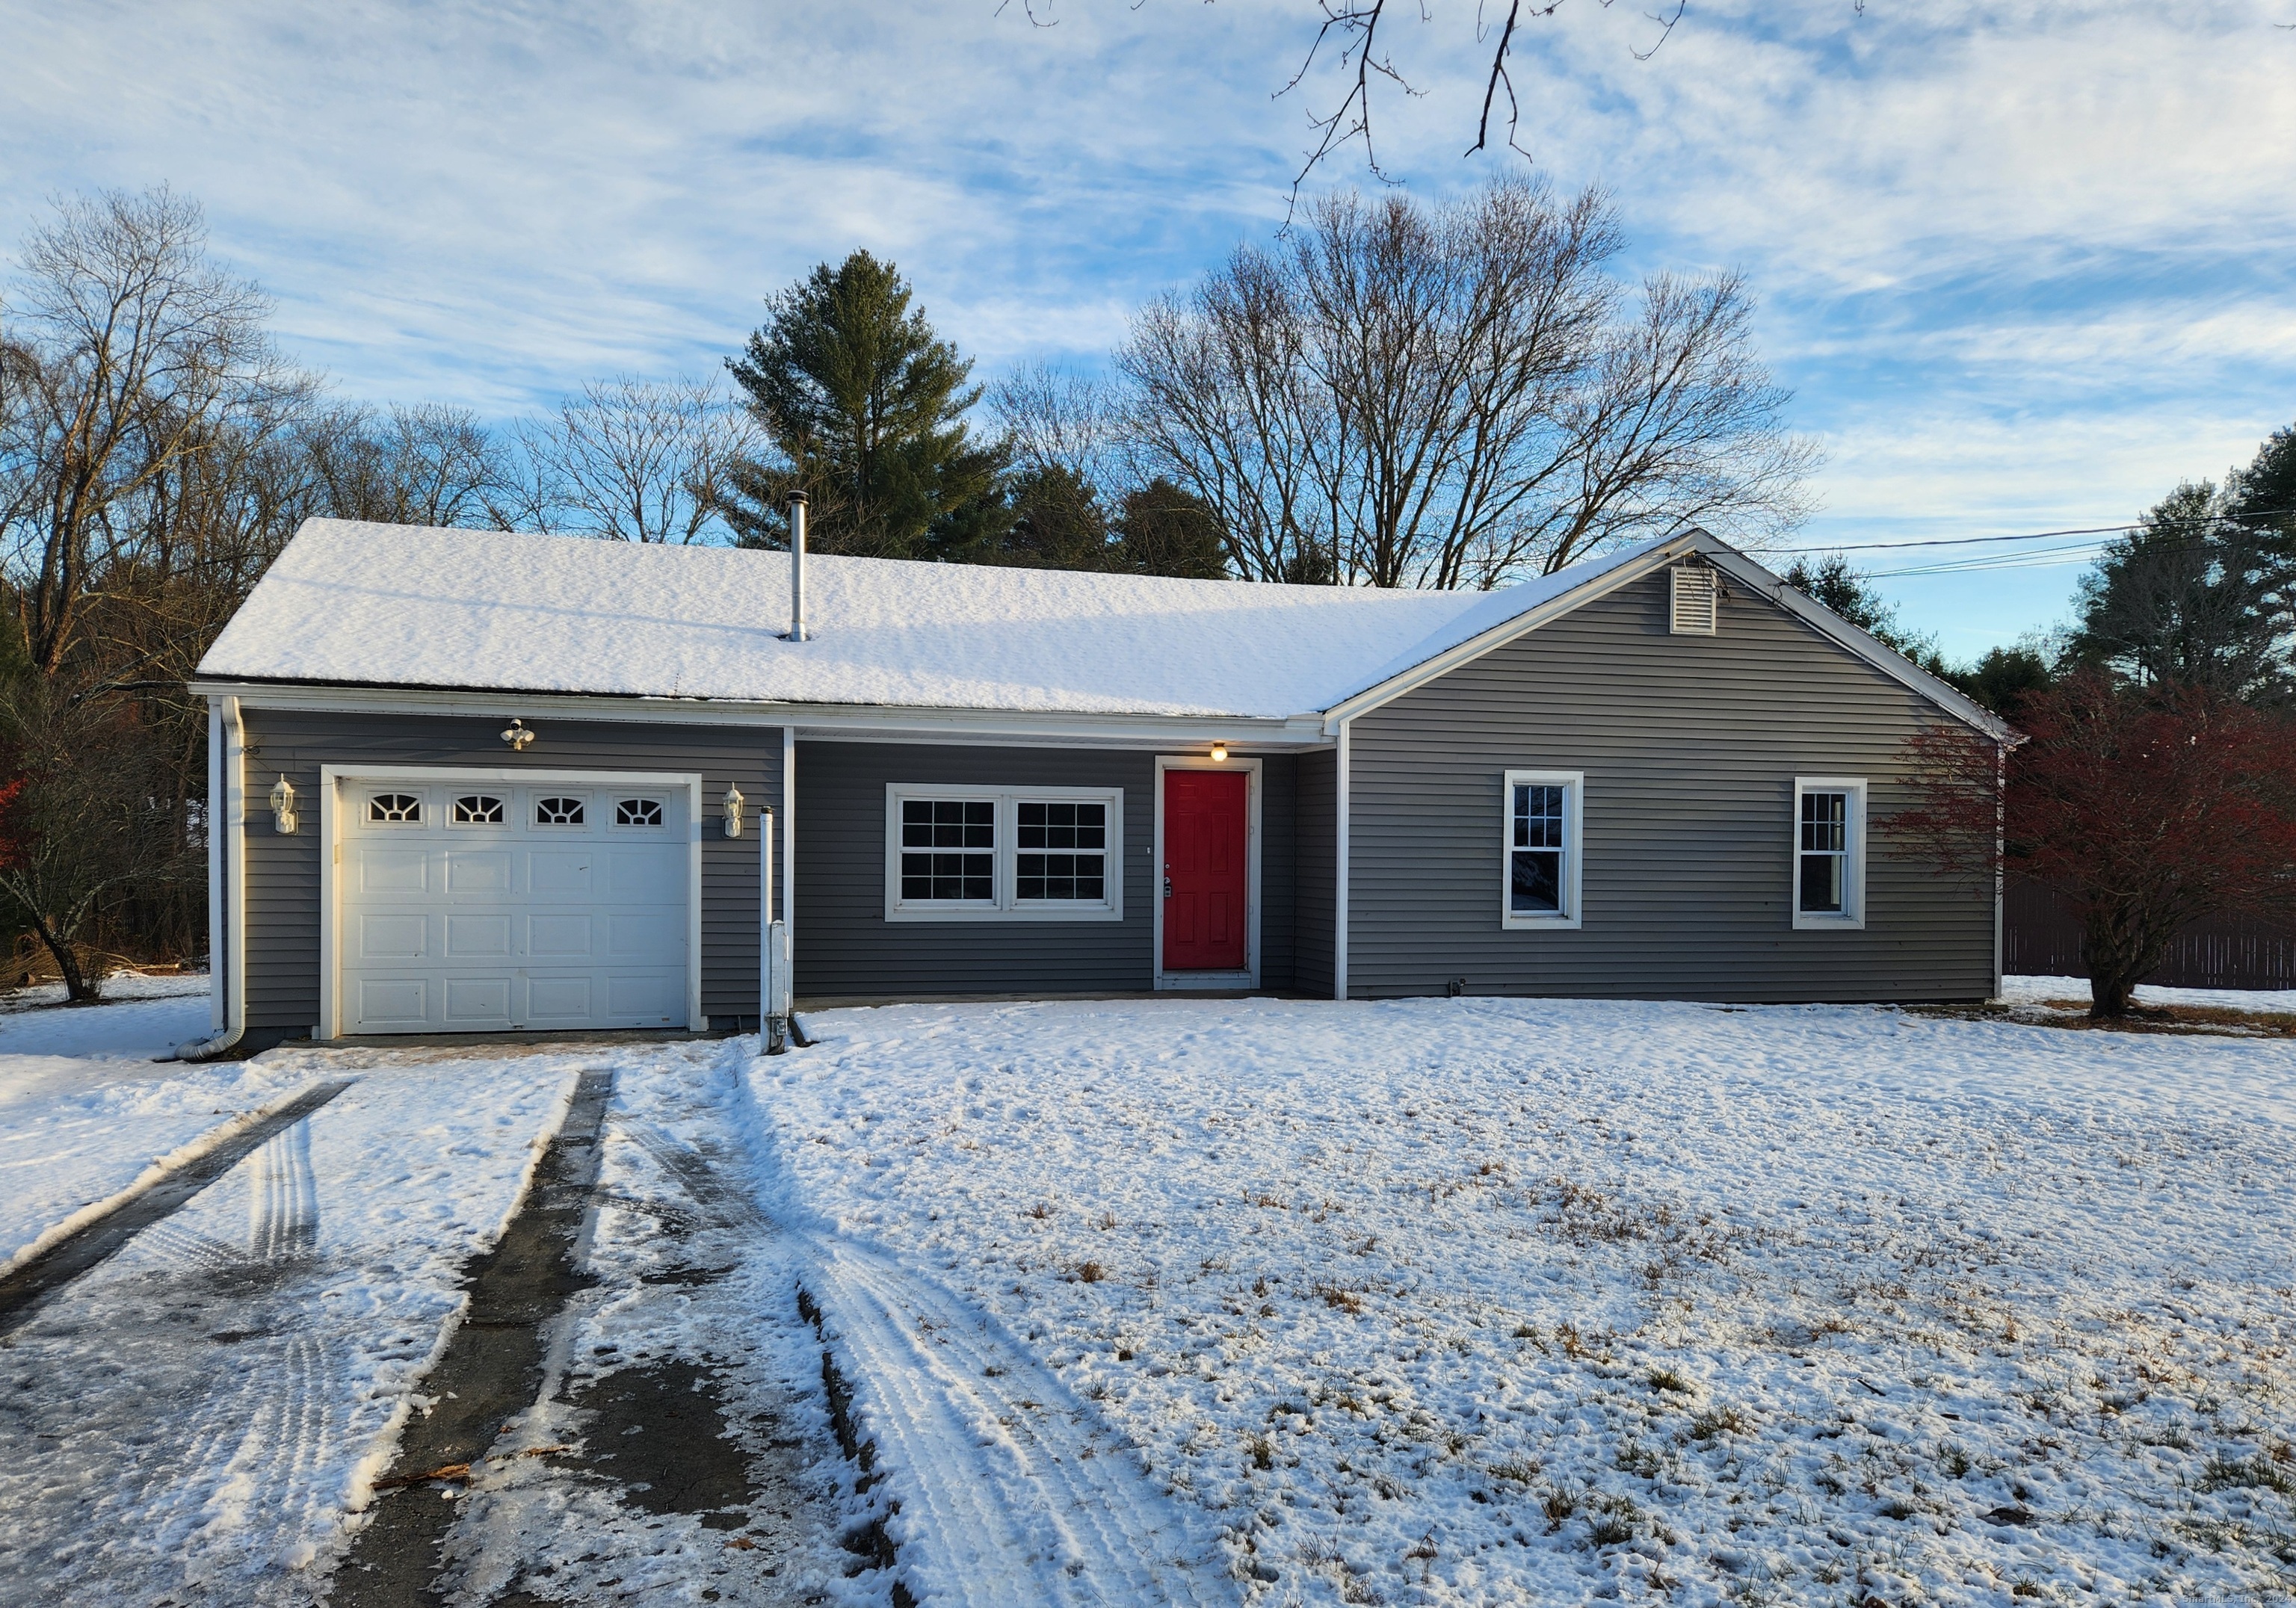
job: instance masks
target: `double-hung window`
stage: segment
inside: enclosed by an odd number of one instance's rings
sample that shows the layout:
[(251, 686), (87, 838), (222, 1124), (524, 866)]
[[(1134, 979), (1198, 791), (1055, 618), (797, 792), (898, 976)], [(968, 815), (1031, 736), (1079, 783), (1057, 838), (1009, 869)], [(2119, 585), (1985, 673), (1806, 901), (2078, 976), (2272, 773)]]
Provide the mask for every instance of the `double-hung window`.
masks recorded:
[(1512, 771), (1505, 773), (1502, 858), (1503, 925), (1509, 928), (1576, 927), (1580, 925), (1582, 772)]
[(1866, 782), (1857, 778), (1797, 778), (1794, 788), (1793, 926), (1798, 928), (1857, 927), (1864, 926), (1865, 816)]
[(1051, 788), (1022, 790), (894, 784), (888, 787), (886, 916), (889, 920), (1082, 920), (1121, 918), (1121, 791), (1117, 789)]

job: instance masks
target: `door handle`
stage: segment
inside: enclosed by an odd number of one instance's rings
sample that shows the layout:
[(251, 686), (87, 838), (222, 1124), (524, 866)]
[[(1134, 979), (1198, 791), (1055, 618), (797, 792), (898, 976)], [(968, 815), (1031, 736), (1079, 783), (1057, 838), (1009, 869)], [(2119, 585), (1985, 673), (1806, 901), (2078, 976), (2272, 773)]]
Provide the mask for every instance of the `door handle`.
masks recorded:
[(1162, 896), (1167, 899), (1172, 897), (1172, 885), (1170, 877), (1167, 874), (1162, 880)]

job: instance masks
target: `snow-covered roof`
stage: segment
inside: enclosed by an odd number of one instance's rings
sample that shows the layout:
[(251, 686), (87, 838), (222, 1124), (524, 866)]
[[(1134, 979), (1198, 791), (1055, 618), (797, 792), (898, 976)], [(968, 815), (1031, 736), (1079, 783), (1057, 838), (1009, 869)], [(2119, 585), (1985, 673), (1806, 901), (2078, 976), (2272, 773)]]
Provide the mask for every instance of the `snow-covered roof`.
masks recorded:
[(641, 545), (562, 536), (312, 519), (301, 528), (202, 661), (206, 678), (1010, 712), (1283, 718), (1323, 711), (1642, 557), (1659, 543), (1627, 550), (1501, 592), (1435, 592), (1187, 580), (811, 555), (806, 570), (809, 641), (788, 642), (789, 557), (781, 552)]

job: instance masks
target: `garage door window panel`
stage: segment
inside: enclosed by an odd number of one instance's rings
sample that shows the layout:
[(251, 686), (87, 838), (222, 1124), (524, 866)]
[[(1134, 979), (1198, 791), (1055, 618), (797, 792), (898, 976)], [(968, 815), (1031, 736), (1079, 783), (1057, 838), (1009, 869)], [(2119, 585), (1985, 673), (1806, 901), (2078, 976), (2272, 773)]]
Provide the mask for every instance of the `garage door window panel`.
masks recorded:
[(455, 796), (449, 815), (449, 824), (455, 827), (499, 826), (505, 822), (505, 801), (501, 796), (472, 793)]
[(395, 791), (373, 794), (367, 799), (366, 818), (369, 824), (375, 826), (420, 828), (423, 820), (422, 800), (419, 794)]
[(534, 802), (533, 820), (536, 828), (543, 830), (582, 829), (586, 824), (586, 799), (579, 795), (553, 794), (537, 795)]

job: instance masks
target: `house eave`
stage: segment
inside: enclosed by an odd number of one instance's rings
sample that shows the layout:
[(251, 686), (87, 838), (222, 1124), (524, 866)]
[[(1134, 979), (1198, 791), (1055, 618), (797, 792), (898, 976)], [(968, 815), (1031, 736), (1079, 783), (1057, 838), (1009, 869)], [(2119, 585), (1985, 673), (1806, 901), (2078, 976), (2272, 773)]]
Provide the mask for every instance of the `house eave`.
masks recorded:
[(795, 728), (800, 739), (1161, 748), (1205, 747), (1217, 740), (1240, 750), (1283, 751), (1330, 747), (1321, 714), (1313, 712), (1284, 718), (1212, 714), (1103, 713), (825, 704), (685, 698), (201, 677), (188, 683), (193, 695), (238, 698), (250, 709), (356, 714), (420, 714), (618, 722), (718, 727)]

